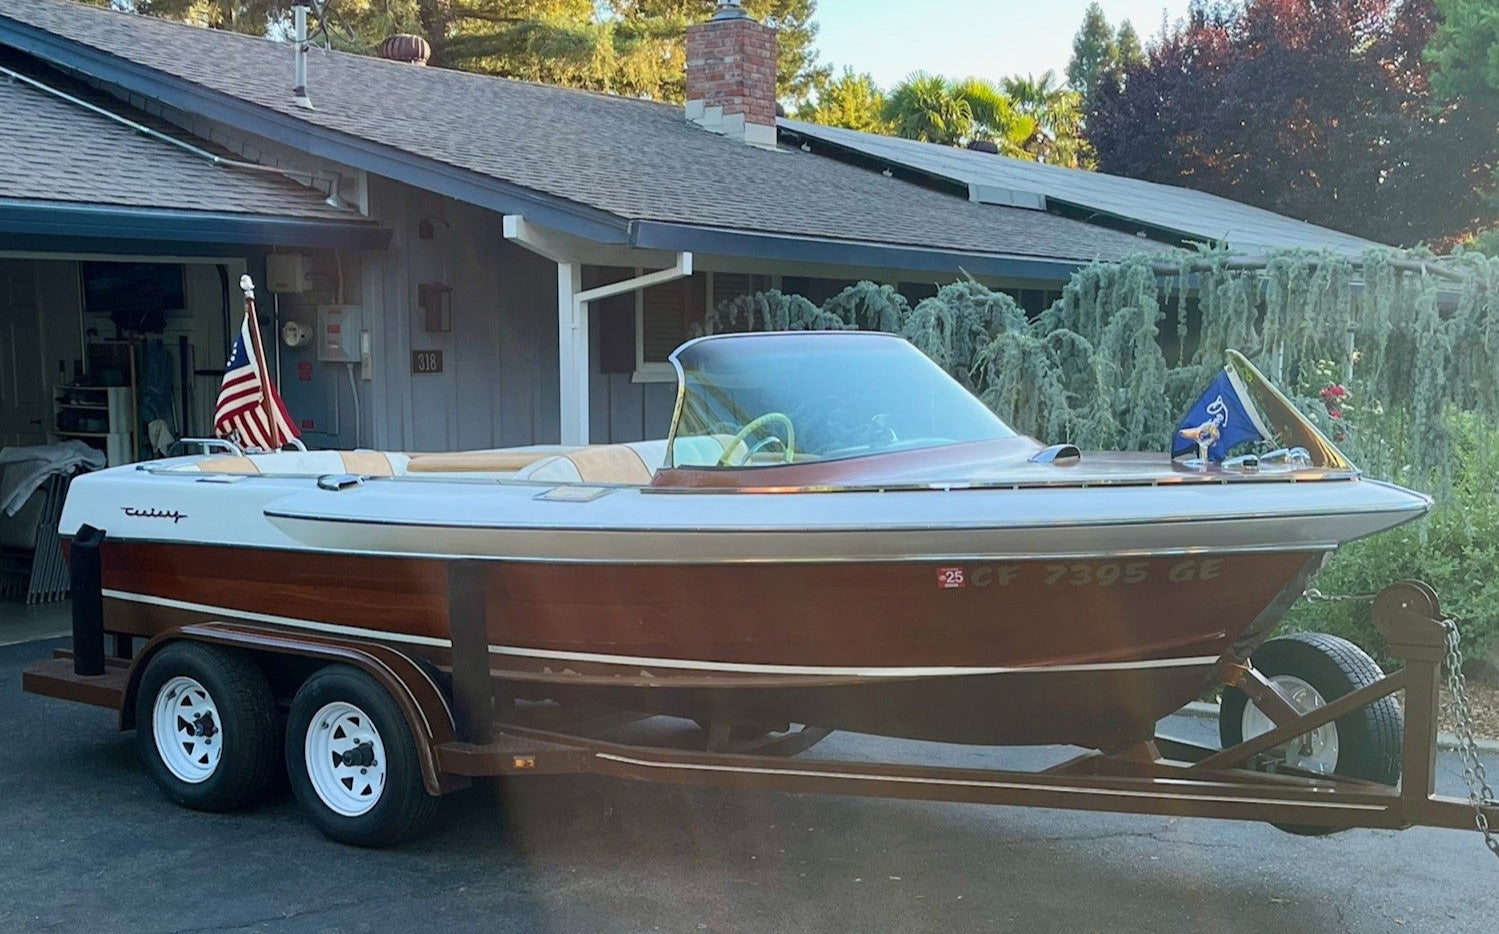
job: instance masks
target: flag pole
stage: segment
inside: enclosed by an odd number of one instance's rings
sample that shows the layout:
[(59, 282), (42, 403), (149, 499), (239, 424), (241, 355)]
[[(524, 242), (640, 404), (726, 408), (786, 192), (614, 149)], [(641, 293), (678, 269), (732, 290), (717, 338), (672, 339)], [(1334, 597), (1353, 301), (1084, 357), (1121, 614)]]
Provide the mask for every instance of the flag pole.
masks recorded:
[[(258, 322), (255, 301), (253, 279), (248, 275), (242, 275), (239, 284), (244, 293), (244, 301), (251, 334), (252, 350), (256, 358), (256, 366), (261, 382), (269, 387), (269, 371), (266, 364)], [(267, 436), (276, 447), (280, 444), (278, 423), (273, 414), (271, 394), (267, 387), (261, 394), (262, 413), (267, 427)]]

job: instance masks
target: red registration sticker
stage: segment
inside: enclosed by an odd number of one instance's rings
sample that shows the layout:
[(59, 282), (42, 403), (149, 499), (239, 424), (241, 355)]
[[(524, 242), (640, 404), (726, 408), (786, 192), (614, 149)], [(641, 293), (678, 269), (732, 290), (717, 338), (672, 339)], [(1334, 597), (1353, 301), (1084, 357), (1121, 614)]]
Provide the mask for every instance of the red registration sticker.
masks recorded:
[(958, 589), (966, 586), (966, 575), (963, 567), (946, 567), (937, 569), (937, 582), (940, 589)]

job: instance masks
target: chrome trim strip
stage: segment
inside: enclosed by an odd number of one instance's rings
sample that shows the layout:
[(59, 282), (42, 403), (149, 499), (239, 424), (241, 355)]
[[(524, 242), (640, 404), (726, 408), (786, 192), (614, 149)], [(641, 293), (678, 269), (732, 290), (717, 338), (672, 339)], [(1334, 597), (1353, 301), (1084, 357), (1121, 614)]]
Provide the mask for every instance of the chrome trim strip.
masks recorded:
[[(631, 668), (637, 672), (641, 667), (743, 673), (901, 679), (996, 674), (1054, 673), (1206, 666), (1216, 664), (1219, 656), (1213, 655), (1074, 665), (1007, 667), (877, 667), (805, 666), (702, 661), (559, 651), (497, 645), (489, 645), (490, 654), (570, 661), (583, 661)], [(102, 596), (124, 601), (203, 613), (334, 634), (447, 648), (453, 644), (448, 640), (241, 610), (105, 588)]]
[[(961, 479), (837, 485), (738, 487), (698, 487), (597, 483), (590, 485), (639, 491), (651, 495), (759, 495), (901, 492), (1020, 491), (1034, 489), (1057, 489), (1130, 488), (1216, 486), (1245, 483), (1300, 483), (1345, 482), (1363, 479), (1359, 473), (1316, 468), (1318, 476), (1296, 476), (1294, 472), (1308, 469), (1273, 465), (1272, 469), (1249, 473), (1184, 473), (1158, 477), (1096, 478), (1084, 481), (1068, 478), (1013, 480), (965, 480)], [(368, 477), (371, 482), (418, 483), (449, 482), (469, 485), (551, 487), (558, 485), (556, 481), (540, 481), (527, 478), (466, 477), (462, 472)], [(178, 464), (170, 467), (152, 467), (142, 464), (137, 469), (153, 476), (172, 477), (192, 477), (224, 475), (272, 480), (316, 479), (320, 473), (238, 474), (211, 470), (183, 471)]]
[(330, 623), (223, 607), (113, 589), (105, 588), (101, 592), (104, 597), (130, 602), (203, 613), (207, 615), (220, 615), (237, 619), (342, 635), (438, 647), (450, 647), (452, 641), (441, 639)]
[[(682, 530), (643, 526), (569, 527), (547, 524), (517, 525), (494, 525), (475, 522), (435, 522), (413, 519), (387, 519), (324, 515), (263, 509), (261, 514), (270, 519), (364, 526), (472, 530), (508, 533), (546, 532), (551, 533), (664, 533), (686, 534)], [(1222, 515), (1183, 515), (1116, 519), (1103, 521), (1055, 521), (1042, 524), (1003, 526), (979, 523), (970, 524), (950, 522), (943, 526), (944, 531), (977, 532), (1012, 534), (1032, 531), (1062, 529), (1123, 528), (1141, 526), (1163, 526), (1224, 522)], [(1418, 503), (1406, 506), (1379, 504), (1360, 507), (1343, 507), (1305, 512), (1234, 513), (1234, 521), (1270, 520), (1291, 521), (1312, 521), (1323, 518), (1384, 513), (1424, 513), (1429, 507)], [(764, 535), (768, 533), (818, 535), (822, 534), (928, 532), (931, 526), (892, 526), (874, 528), (853, 526), (810, 529), (783, 527), (718, 527), (696, 530), (701, 534), (726, 535), (743, 534)]]
[[(859, 563), (884, 564), (1110, 560), (1127, 558), (1174, 557), (1202, 555), (1269, 553), (1284, 552), (1331, 552), (1340, 547), (1337, 542), (1283, 543), (1240, 546), (1186, 546), (1171, 548), (1118, 549), (1105, 551), (1028, 553), (986, 553), (955, 555), (943, 553), (880, 557), (830, 557), (808, 556), (659, 559), (582, 558), (559, 556), (516, 556), (357, 549), (317, 546), (299, 543), (293, 546), (191, 541), (177, 539), (112, 537), (110, 541), (140, 544), (231, 548), (294, 553), (350, 555), (435, 560), (468, 560), (577, 565), (614, 564), (626, 566), (673, 565), (691, 566), (781, 563), (788, 564), (840, 564)], [(60, 536), (70, 541), (72, 535)]]
[(1082, 672), (1206, 666), (1217, 664), (1218, 655), (1148, 659), (1139, 661), (1037, 666), (973, 667), (953, 666), (905, 667), (809, 666), (751, 663), (728, 663), (532, 649), (491, 645), (489, 652), (493, 654), (622, 665), (760, 674), (790, 674), (871, 678), (911, 678), (1003, 674)]

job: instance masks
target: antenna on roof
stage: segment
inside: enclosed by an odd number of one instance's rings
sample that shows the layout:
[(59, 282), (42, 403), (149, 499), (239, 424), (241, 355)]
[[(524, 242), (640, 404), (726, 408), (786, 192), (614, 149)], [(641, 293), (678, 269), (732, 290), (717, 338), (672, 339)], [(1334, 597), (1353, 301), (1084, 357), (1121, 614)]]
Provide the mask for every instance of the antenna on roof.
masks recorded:
[(293, 7), (294, 21), (295, 69), (294, 102), (303, 108), (314, 109), (307, 91), (307, 55), (309, 47), (307, 28), (307, 15), (309, 7), (299, 4)]

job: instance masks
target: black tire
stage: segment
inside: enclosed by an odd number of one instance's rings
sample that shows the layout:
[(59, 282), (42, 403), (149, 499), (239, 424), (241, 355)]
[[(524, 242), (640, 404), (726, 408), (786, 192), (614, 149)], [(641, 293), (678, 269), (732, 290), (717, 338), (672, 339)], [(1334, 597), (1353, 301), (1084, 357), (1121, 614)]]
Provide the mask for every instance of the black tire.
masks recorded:
[[(136, 695), (135, 718), (138, 746), (147, 769), (167, 798), (183, 806), (200, 811), (225, 812), (239, 809), (259, 799), (274, 785), (281, 770), (279, 719), (274, 696), (263, 673), (248, 657), (232, 650), (204, 643), (176, 642), (163, 647), (146, 664)], [(174, 773), (163, 757), (174, 753), (164, 753), (156, 734), (156, 703), (164, 687), (180, 677), (197, 682), (207, 694), (217, 715), (203, 741), (220, 743), (219, 759), (208, 776), (191, 781)], [(172, 737), (165, 737), (164, 744), (173, 743)], [(177, 717), (184, 729), (188, 722)]]
[[(285, 752), (288, 776), (294, 793), (312, 822), (324, 835), (336, 841), (362, 847), (385, 847), (407, 840), (425, 831), (435, 814), (440, 800), (428, 793), (424, 785), (414, 739), (405, 718), (388, 691), (367, 674), (347, 665), (330, 665), (315, 672), (296, 693), (288, 718)], [(374, 804), (361, 814), (344, 814), (334, 809), (318, 791), (308, 771), (307, 744), (309, 731), (320, 727), (314, 721), (325, 708), (336, 703), (351, 705), (367, 717), (385, 752), (384, 786), (372, 792)]]
[[(1313, 686), (1327, 703), (1383, 678), (1384, 672), (1366, 652), (1345, 639), (1321, 633), (1295, 633), (1266, 641), (1252, 656), (1253, 665), (1265, 676), (1292, 675)], [(1387, 696), (1334, 721), (1338, 740), (1338, 754), (1334, 774), (1396, 786), (1400, 779), (1403, 736), (1403, 714), (1394, 697)], [(1221, 742), (1225, 748), (1243, 741), (1243, 715), (1249, 700), (1243, 692), (1235, 688), (1224, 689), (1219, 720)], [(1320, 835), (1336, 832), (1330, 828), (1275, 824), (1283, 830), (1304, 835)]]

